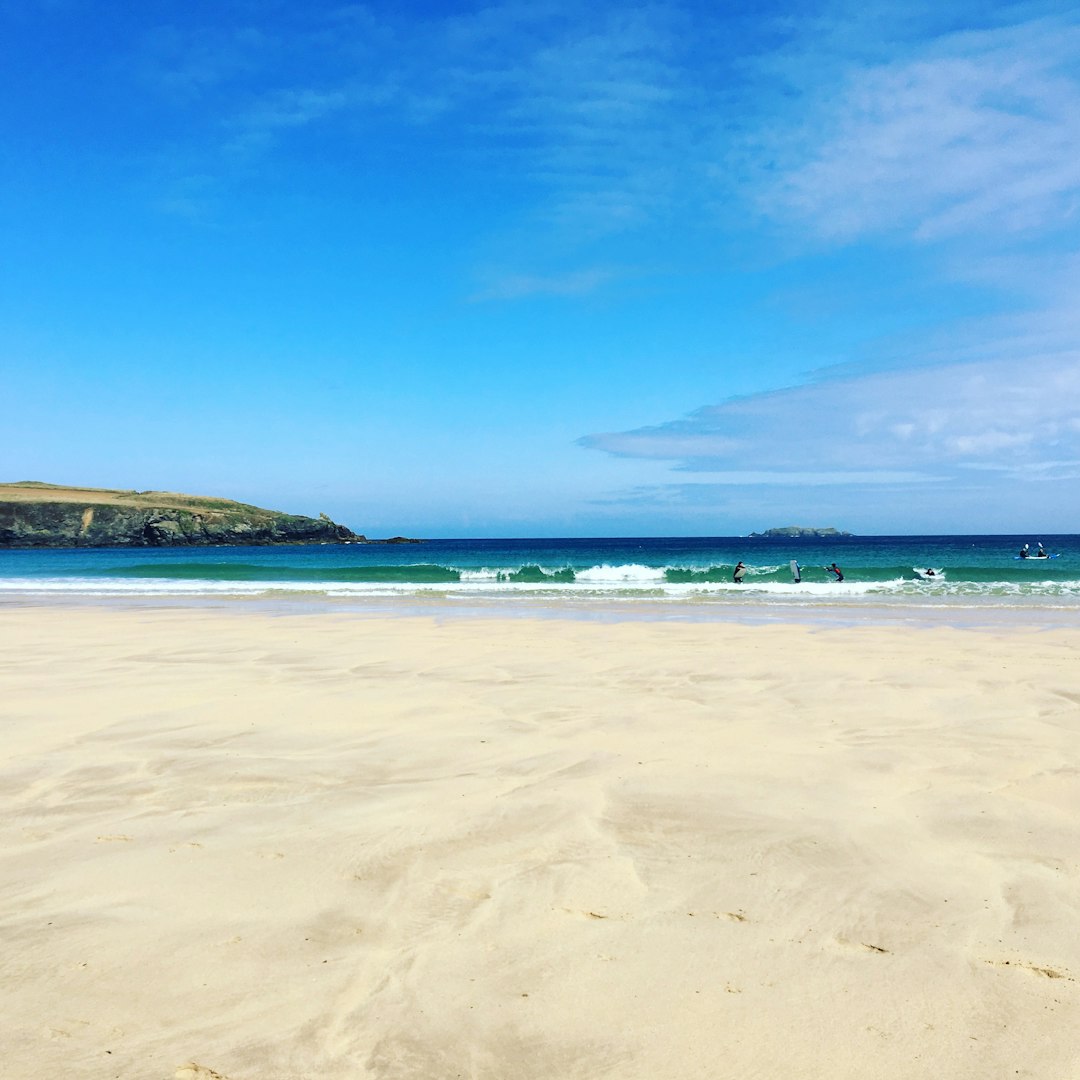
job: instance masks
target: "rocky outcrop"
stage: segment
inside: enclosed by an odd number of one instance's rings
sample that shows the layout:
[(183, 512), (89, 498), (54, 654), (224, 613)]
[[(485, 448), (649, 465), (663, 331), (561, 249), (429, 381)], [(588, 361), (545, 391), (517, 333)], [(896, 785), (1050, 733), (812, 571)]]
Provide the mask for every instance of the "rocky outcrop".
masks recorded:
[(273, 511), (227, 500), (154, 492), (125, 492), (100, 489), (66, 488), (33, 482), (0, 486), (0, 547), (48, 547), (305, 544), (330, 543), (367, 543), (366, 538), (322, 515), (319, 519)]
[(787, 526), (767, 529), (763, 532), (752, 532), (748, 534), (750, 538), (771, 538), (775, 537), (788, 538), (827, 538), (850, 537), (855, 534), (844, 531), (840, 531), (831, 527), (822, 528), (799, 526)]

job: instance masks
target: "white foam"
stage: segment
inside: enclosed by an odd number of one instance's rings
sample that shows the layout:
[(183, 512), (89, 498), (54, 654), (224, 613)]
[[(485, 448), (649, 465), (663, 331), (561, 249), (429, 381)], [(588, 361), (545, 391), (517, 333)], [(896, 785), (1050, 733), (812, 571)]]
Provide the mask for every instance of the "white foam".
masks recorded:
[(675, 601), (713, 598), (718, 601), (780, 602), (803, 601), (811, 603), (891, 597), (915, 602), (1001, 600), (1012, 602), (1080, 599), (1080, 581), (970, 582), (940, 580), (929, 582), (901, 578), (875, 582), (812, 582), (768, 581), (749, 578), (742, 583), (693, 581), (668, 583), (662, 569), (631, 564), (594, 566), (577, 574), (577, 581), (508, 581), (511, 571), (491, 569), (469, 572), (456, 582), (227, 581), (136, 578), (119, 580), (90, 577), (0, 578), (0, 595), (61, 595), (91, 597), (256, 597), (276, 594), (319, 595), (341, 598), (424, 596), (491, 598), (519, 595), (544, 595), (604, 599), (667, 598)]
[(133, 578), (120, 581), (95, 578), (40, 578), (36, 579), (0, 579), (0, 593), (31, 594), (35, 593), (62, 594), (66, 593), (83, 596), (139, 596), (260, 595), (270, 592), (322, 592), (333, 583), (211, 581), (200, 579), (177, 581), (148, 578)]
[(509, 571), (484, 568), (470, 570), (460, 570), (460, 579), (464, 582), (494, 582), (509, 573)]
[(624, 583), (651, 584), (665, 581), (665, 569), (645, 566), (638, 564), (628, 564), (615, 566), (604, 564), (574, 572), (577, 582), (587, 584), (605, 584)]

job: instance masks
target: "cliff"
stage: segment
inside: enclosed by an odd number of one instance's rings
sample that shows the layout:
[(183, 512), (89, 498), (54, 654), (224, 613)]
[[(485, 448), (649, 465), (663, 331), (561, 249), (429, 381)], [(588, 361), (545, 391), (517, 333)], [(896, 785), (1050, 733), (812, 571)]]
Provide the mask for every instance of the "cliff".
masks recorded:
[(803, 538), (827, 538), (850, 537), (852, 533), (838, 530), (831, 527), (822, 528), (799, 526), (789, 526), (766, 529), (763, 533), (753, 532), (749, 533), (750, 538), (760, 537)]
[(230, 500), (151, 491), (145, 492), (69, 487), (30, 481), (0, 485), (0, 547), (45, 547), (304, 544), (370, 541), (322, 515), (318, 519), (268, 510)]

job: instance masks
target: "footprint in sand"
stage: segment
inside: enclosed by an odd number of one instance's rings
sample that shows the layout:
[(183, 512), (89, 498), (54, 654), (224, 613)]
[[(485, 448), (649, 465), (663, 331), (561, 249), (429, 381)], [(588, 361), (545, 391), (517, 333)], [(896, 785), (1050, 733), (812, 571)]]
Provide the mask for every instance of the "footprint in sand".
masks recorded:
[(1049, 979), (1065, 979), (1075, 983), (1074, 978), (1065, 971), (1045, 966), (1038, 965), (1034, 963), (1015, 960), (986, 960), (987, 964), (997, 967), (1009, 967), (1025, 969), (1033, 973)]
[(229, 1080), (224, 1075), (211, 1068), (192, 1062), (177, 1067), (174, 1076), (175, 1080)]
[(873, 954), (884, 955), (891, 955), (891, 950), (880, 945), (870, 942), (858, 941), (854, 941), (842, 936), (835, 936), (832, 941), (837, 945), (846, 949), (861, 949)]

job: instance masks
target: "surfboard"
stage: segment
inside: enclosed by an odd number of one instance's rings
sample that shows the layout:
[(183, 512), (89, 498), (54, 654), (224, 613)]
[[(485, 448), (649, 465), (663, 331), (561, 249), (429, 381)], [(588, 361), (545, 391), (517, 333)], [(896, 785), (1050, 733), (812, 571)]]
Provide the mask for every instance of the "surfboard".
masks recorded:
[(790, 570), (793, 577), (794, 583), (801, 583), (801, 569), (797, 561), (798, 560), (791, 560), (790, 564)]

